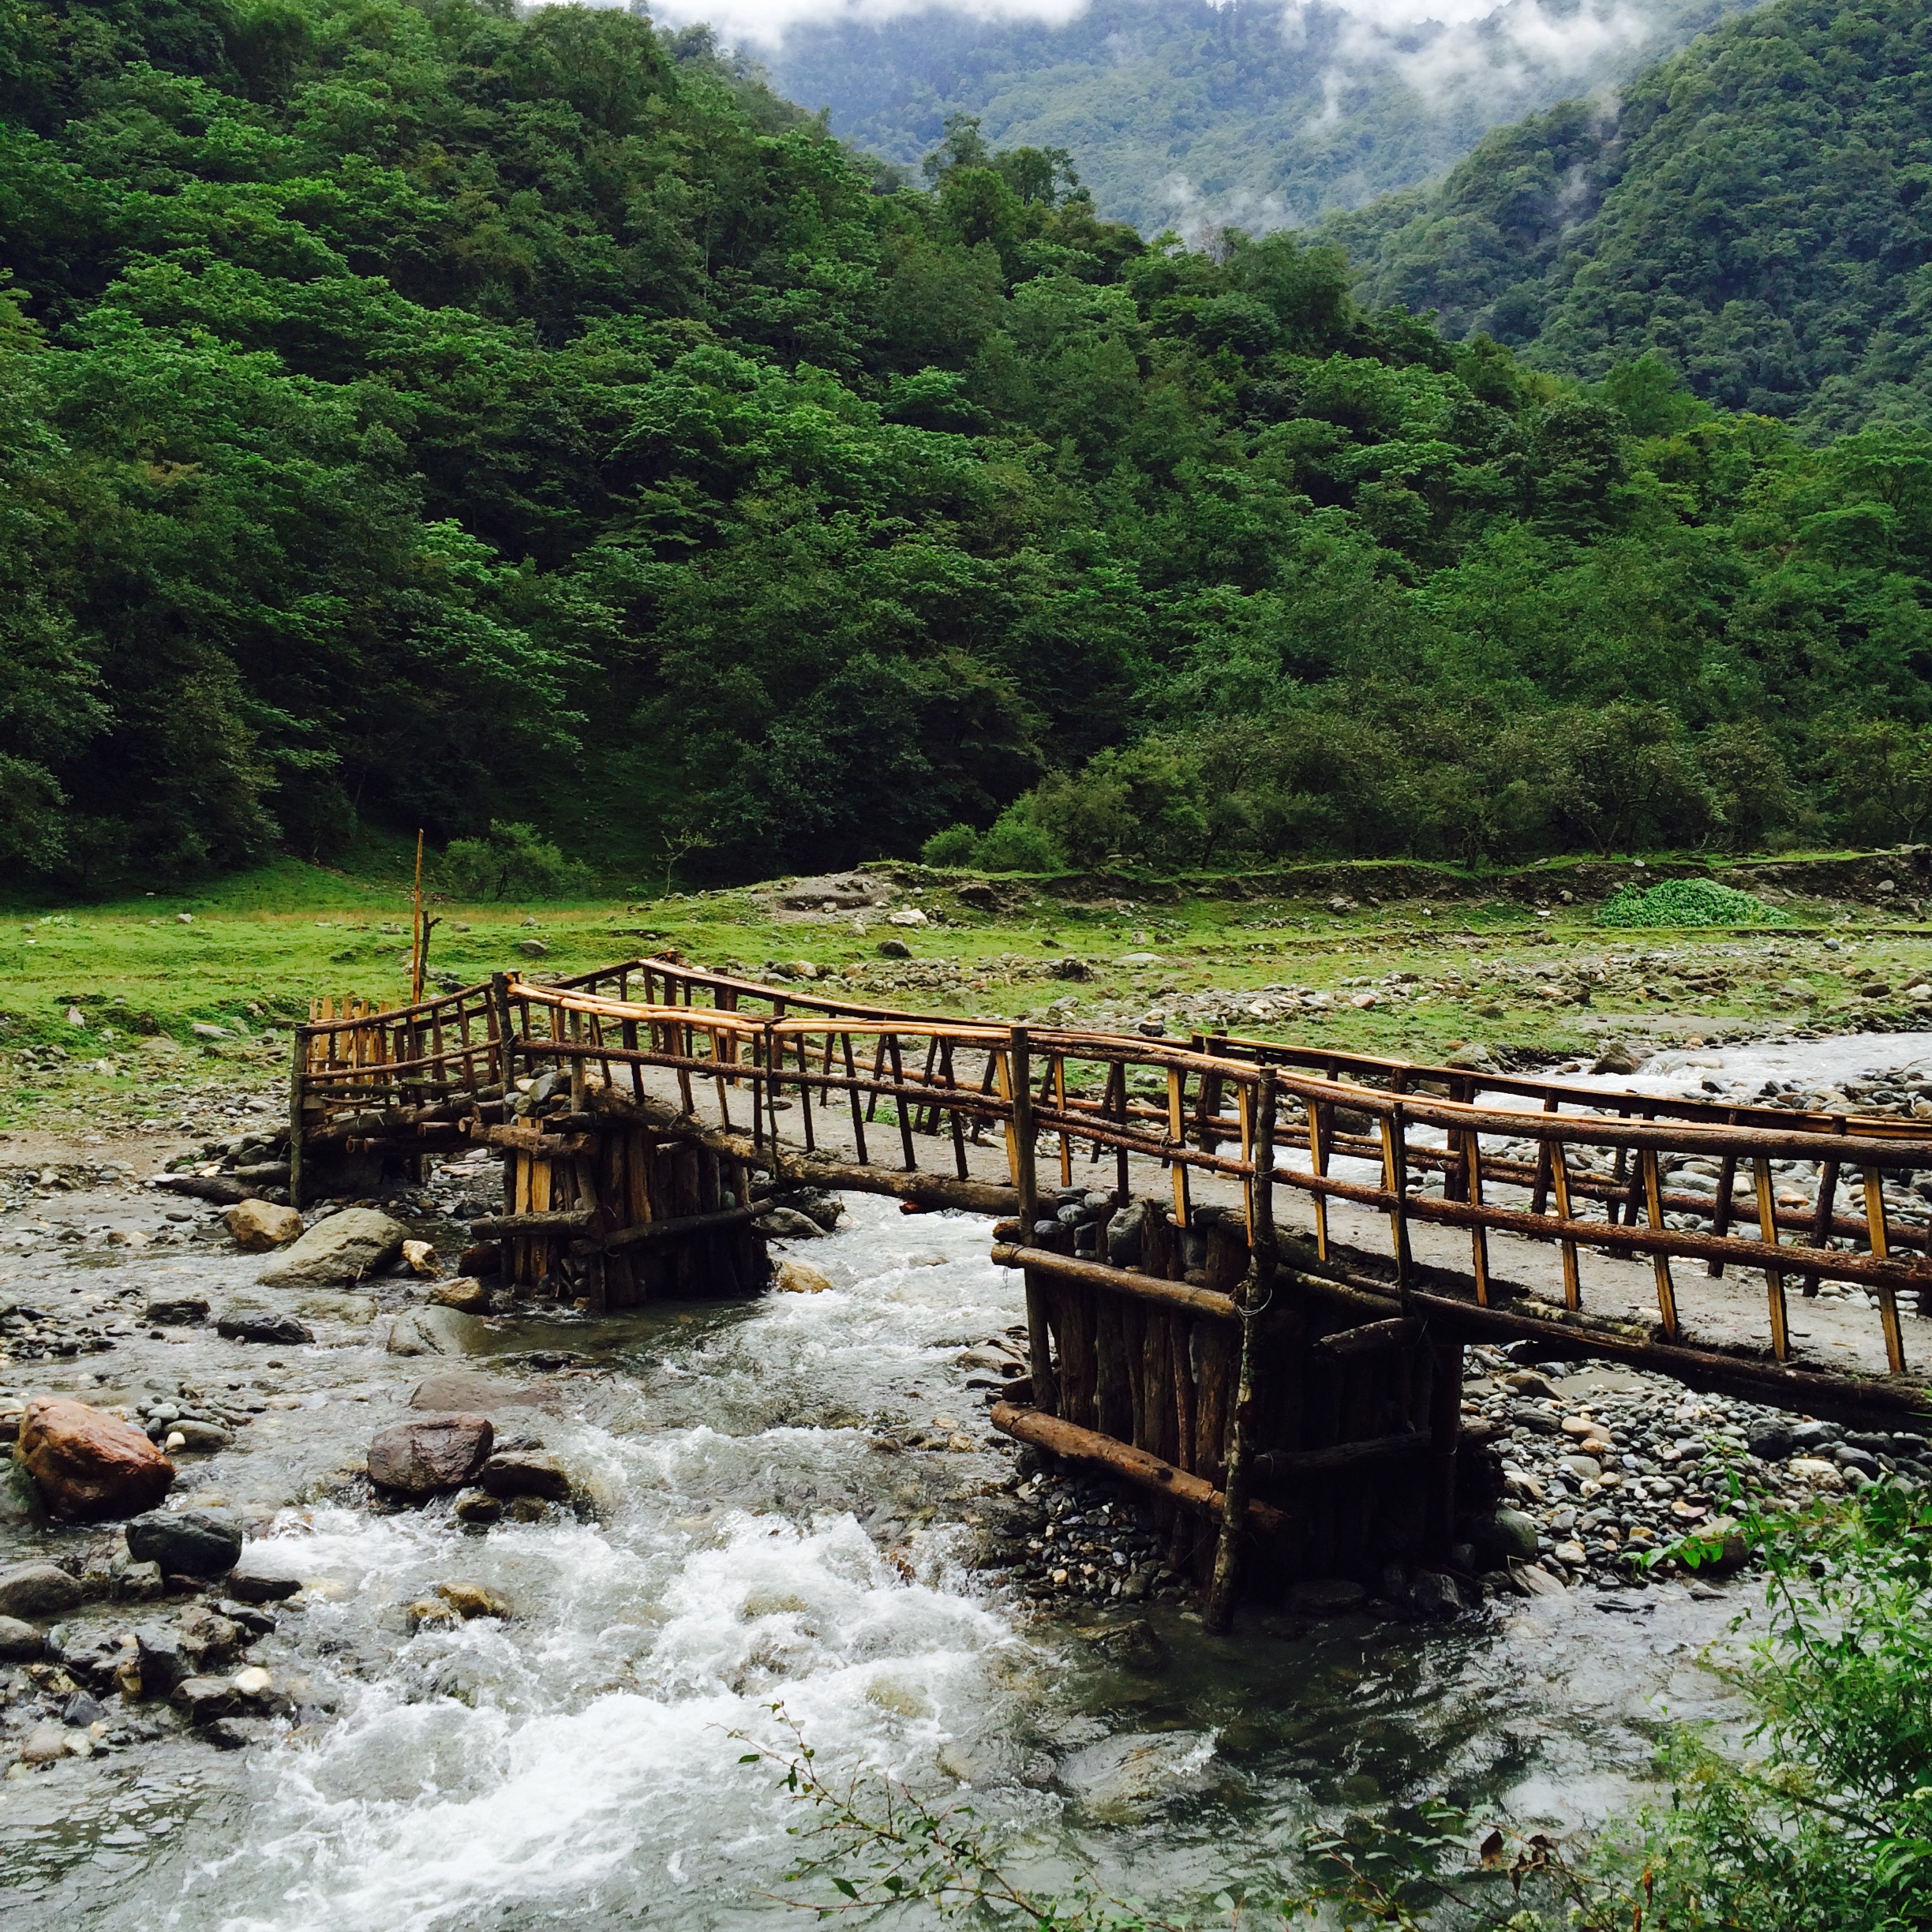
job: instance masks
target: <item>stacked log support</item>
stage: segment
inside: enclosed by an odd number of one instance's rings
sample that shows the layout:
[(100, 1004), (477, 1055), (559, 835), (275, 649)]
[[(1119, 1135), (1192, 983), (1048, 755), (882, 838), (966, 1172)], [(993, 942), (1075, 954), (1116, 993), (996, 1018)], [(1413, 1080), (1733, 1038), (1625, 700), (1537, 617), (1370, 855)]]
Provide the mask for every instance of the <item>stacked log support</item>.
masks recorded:
[[(1462, 1349), (1468, 1340), (1550, 1339), (1714, 1389), (1853, 1421), (1923, 1421), (1929, 1388), (1908, 1367), (1903, 1309), (1932, 1307), (1932, 1222), (1902, 1184), (1932, 1162), (1925, 1124), (1648, 1097), (1618, 1100), (1574, 1087), (1213, 1035), (1188, 1043), (901, 1013), (649, 959), (552, 982), (509, 976), (391, 1013), (353, 1000), (320, 1002), (298, 1036), (290, 1088), (291, 1193), (354, 1193), (468, 1140), (496, 1148), (504, 1164), (502, 1211), (476, 1225), (515, 1286), (603, 1311), (672, 1297), (755, 1293), (769, 1270), (754, 1222), (754, 1176), (1002, 1217), (994, 1259), (1023, 1271), (1031, 1372), (993, 1412), (997, 1426), (1050, 1454), (1106, 1468), (1147, 1491), (1176, 1566), (1203, 1586), (1207, 1622), (1224, 1626), (1238, 1593), (1322, 1576), (1380, 1585), (1387, 1567), (1443, 1561), (1456, 1537)], [(1792, 1279), (1852, 1282), (1871, 1291), (1888, 1373), (1795, 1361), (1784, 1297)], [(1699, 1343), (1692, 1264), (1763, 1271), (1769, 1299), (1763, 1342)], [(1654, 1288), (1655, 1320), (1597, 1309), (1579, 1255), (1636, 1262)], [(1771, 1182), (1778, 1160), (1818, 1160), (1825, 1171), (1816, 1206), (1794, 1210)], [(1511, 1272), (1539, 1247), (1553, 1260), (1548, 1294)], [(1672, 1183), (1676, 1168), (1714, 1163), (1716, 1196)], [(1298, 1202), (1312, 1237), (1276, 1228), (1277, 1196)]]

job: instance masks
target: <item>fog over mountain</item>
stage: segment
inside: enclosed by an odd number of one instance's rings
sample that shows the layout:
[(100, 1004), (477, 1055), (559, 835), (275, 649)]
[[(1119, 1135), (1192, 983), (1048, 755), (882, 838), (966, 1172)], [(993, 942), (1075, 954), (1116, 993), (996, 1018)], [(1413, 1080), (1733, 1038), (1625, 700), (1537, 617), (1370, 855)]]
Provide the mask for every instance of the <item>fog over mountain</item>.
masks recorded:
[(1152, 231), (1171, 225), (1194, 237), (1224, 223), (1258, 230), (1301, 224), (1438, 175), (1466, 154), (1486, 129), (1558, 101), (1615, 84), (1749, 0), (1357, 0), (1345, 6), (1295, 0), (994, 0), (973, 8), (867, 0), (671, 0), (651, 11), (671, 25), (702, 21), (765, 63), (778, 91), (810, 108), (827, 107), (837, 133), (910, 170), (937, 144), (949, 114), (975, 114), (994, 144), (1065, 148), (1105, 213)]

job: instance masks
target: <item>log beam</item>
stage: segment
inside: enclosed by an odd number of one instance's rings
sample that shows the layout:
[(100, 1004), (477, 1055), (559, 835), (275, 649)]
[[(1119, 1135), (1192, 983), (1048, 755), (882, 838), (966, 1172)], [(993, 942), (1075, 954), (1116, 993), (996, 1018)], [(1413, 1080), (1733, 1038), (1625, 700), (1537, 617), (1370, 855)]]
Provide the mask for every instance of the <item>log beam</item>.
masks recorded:
[[(1158, 1495), (1166, 1496), (1219, 1518), (1223, 1509), (1224, 1496), (1203, 1478), (1181, 1470), (1146, 1451), (1035, 1410), (1002, 1401), (990, 1411), (993, 1426), (1005, 1434), (1061, 1456), (1095, 1466)], [(1288, 1519), (1282, 1511), (1251, 1498), (1245, 1507), (1249, 1526), (1274, 1534), (1286, 1529)]]

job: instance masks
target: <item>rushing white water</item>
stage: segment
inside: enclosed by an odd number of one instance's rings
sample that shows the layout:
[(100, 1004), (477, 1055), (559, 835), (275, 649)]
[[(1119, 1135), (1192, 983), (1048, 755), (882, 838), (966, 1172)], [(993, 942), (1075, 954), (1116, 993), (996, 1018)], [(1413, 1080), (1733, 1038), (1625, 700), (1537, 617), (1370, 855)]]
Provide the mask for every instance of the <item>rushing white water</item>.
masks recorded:
[[(1565, 1824), (1600, 1816), (1642, 1780), (1659, 1715), (1718, 1708), (1694, 1656), (1730, 1613), (1677, 1587), (1654, 1590), (1639, 1617), (1606, 1618), (1589, 1593), (1441, 1631), (1350, 1621), (1310, 1632), (1257, 1605), (1226, 1640), (1207, 1638), (1189, 1612), (1153, 1612), (1155, 1660), (1122, 1665), (1078, 1634), (1094, 1609), (1042, 1617), (960, 1561), (974, 1518), (1009, 1473), (957, 1357), (1018, 1320), (1017, 1278), (990, 1265), (987, 1223), (854, 1198), (841, 1234), (809, 1248), (831, 1291), (648, 1314), (567, 1334), (596, 1372), (552, 1382), (567, 1392), (552, 1411), (521, 1411), (596, 1501), (588, 1515), (466, 1533), (444, 1506), (384, 1515), (328, 1501), (285, 1510), (256, 1559), (305, 1580), (309, 1608), (288, 1614), (268, 1655), (306, 1713), (282, 1742), (224, 1758), (198, 1744), (159, 1743), (0, 1786), (0, 1877), (20, 1931), (462, 1932), (552, 1924), (702, 1931), (796, 1917), (778, 1896), (806, 1811), (732, 1733), (780, 1740), (779, 1703), (830, 1767), (885, 1769), (1028, 1827), (1014, 1855), (1050, 1888), (1084, 1864), (1140, 1895), (1197, 1915), (1223, 1883), (1278, 1880), (1311, 1823), (1350, 1807), (1444, 1791)], [(309, 1406), (257, 1421), (254, 1447), (209, 1469), (238, 1493), (332, 1494), (326, 1476), (396, 1414), (411, 1372), (353, 1341), (299, 1363)], [(406, 1606), (459, 1578), (499, 1591), (515, 1616), (411, 1632)], [(882, 1448), (884, 1434), (922, 1430), (929, 1447)]]

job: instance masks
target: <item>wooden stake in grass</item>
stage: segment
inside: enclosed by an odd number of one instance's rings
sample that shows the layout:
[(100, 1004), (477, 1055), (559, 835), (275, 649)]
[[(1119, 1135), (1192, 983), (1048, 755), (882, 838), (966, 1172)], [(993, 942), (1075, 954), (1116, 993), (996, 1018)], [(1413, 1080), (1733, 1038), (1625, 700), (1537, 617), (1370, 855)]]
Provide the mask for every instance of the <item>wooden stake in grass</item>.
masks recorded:
[(422, 868), (425, 834), (419, 827), (416, 851), (414, 894), (411, 1005), (420, 1003), (422, 996), (426, 963), (425, 957), (426, 934), (424, 929), (422, 894)]

